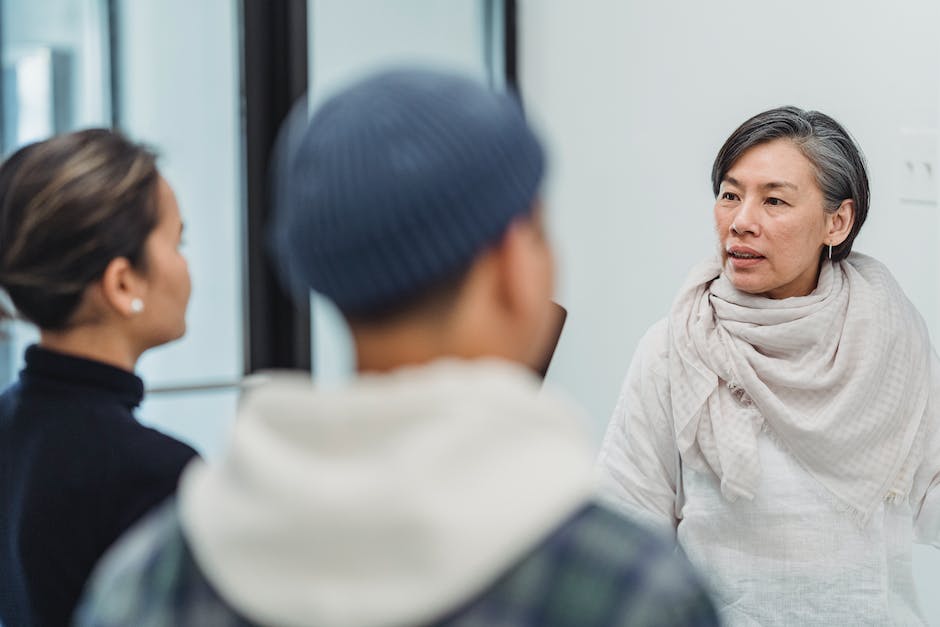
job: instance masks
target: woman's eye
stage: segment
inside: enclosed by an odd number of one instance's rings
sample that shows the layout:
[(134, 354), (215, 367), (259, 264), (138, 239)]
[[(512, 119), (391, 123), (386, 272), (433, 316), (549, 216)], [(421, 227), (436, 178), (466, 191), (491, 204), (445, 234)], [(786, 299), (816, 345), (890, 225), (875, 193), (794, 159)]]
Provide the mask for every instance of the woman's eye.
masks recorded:
[(780, 206), (786, 204), (782, 199), (776, 198), (771, 197), (767, 199), (767, 203), (773, 206)]
[(738, 196), (734, 193), (730, 192), (724, 192), (721, 197), (723, 200), (727, 200), (732, 201), (737, 200)]

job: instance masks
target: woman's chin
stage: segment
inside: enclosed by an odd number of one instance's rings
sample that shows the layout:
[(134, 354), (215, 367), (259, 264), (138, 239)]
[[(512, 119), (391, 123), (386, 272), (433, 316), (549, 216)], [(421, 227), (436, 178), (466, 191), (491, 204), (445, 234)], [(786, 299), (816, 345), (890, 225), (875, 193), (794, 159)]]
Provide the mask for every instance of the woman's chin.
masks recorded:
[(738, 291), (749, 294), (756, 295), (762, 294), (768, 291), (766, 286), (766, 282), (762, 281), (758, 277), (729, 268), (727, 271), (727, 276), (731, 283)]
[(183, 321), (179, 326), (171, 331), (166, 329), (164, 333), (159, 334), (159, 336), (154, 338), (150, 347), (153, 348), (174, 342), (183, 338), (186, 332), (186, 325)]

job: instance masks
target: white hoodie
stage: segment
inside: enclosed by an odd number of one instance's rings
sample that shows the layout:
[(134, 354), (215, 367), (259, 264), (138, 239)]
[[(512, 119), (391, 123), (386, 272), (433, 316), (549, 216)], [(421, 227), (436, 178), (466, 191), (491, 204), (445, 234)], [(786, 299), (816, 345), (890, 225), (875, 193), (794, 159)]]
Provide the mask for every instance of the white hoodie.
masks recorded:
[(564, 404), (539, 391), (539, 381), (521, 367), (494, 360), (466, 362), (447, 360), (386, 374), (364, 376), (340, 390), (318, 390), (306, 377), (278, 377), (245, 396), (227, 455), (217, 464), (194, 463), (183, 476), (179, 495), (183, 529), (206, 576), (232, 606), (252, 620), (266, 624), (355, 626), (404, 625), (430, 621), (470, 600), (589, 500), (593, 452), (580, 417)]

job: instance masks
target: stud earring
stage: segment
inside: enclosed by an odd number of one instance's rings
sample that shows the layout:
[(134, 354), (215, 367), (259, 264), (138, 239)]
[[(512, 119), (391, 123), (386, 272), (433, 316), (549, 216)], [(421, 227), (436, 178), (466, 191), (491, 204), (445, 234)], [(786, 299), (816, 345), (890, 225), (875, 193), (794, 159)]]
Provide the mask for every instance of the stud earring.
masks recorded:
[(138, 314), (144, 311), (144, 305), (143, 301), (139, 298), (134, 298), (130, 304), (131, 313)]

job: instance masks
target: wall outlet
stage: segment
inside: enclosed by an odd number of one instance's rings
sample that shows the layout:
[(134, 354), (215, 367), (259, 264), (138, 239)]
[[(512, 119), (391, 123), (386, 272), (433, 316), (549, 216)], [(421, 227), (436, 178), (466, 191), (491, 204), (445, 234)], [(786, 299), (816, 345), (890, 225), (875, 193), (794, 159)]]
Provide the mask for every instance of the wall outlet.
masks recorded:
[(898, 158), (898, 185), (900, 200), (907, 202), (925, 204), (937, 204), (940, 181), (938, 174), (938, 131), (934, 129), (902, 129), (900, 133), (900, 148)]

